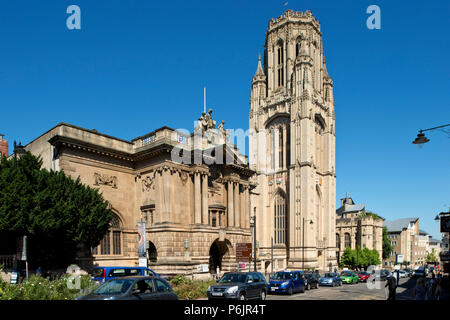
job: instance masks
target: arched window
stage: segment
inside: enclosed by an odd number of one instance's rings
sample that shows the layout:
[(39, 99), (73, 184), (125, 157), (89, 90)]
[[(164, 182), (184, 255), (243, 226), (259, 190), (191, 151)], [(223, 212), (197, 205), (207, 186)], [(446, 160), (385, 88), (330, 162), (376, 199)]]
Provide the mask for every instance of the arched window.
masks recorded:
[(282, 41), (280, 40), (277, 45), (277, 81), (278, 87), (283, 86), (284, 86), (284, 46)]
[(92, 255), (121, 255), (122, 253), (121, 247), (122, 241), (122, 226), (120, 220), (118, 216), (114, 214), (110, 224), (110, 228), (104, 237), (100, 242), (100, 244), (92, 249)]
[(336, 246), (339, 250), (340, 248), (340, 238), (339, 234), (336, 234)]
[(285, 244), (287, 240), (287, 217), (286, 213), (287, 211), (286, 204), (286, 198), (279, 193), (277, 193), (275, 197), (274, 204), (274, 244)]
[(280, 126), (278, 131), (279, 135), (279, 168), (283, 168), (283, 161), (284, 153), (283, 155), (284, 149), (283, 132), (283, 128), (281, 127)]
[(344, 244), (345, 248), (350, 247), (351, 247), (351, 238), (349, 233), (345, 233), (344, 238)]

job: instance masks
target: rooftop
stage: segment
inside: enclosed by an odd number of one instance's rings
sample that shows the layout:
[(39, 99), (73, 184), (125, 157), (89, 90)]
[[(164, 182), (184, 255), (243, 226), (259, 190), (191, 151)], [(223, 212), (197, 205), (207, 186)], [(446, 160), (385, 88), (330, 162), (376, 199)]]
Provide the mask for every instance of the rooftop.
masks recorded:
[(399, 219), (391, 221), (385, 221), (383, 222), (383, 226), (387, 227), (388, 231), (391, 232), (400, 232), (404, 229), (406, 229), (409, 227), (410, 223), (414, 223), (420, 218), (401, 218), (403, 219)]

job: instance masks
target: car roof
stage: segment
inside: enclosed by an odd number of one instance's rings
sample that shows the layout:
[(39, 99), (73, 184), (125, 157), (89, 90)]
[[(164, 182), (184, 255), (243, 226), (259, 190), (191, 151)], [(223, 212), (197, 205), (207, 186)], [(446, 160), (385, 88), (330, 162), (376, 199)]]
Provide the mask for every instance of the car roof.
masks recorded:
[(125, 276), (117, 278), (114, 278), (114, 280), (120, 279), (119, 280), (125, 279), (136, 280), (156, 279), (161, 279), (153, 275), (148, 275), (150, 276)]

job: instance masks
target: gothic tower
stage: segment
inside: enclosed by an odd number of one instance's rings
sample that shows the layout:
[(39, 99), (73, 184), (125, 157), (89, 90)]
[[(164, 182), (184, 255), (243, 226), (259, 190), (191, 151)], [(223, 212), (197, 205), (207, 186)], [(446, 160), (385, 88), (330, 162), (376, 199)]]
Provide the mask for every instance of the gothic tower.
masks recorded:
[[(333, 90), (333, 82), (327, 71), (323, 54), (323, 46), (319, 22), (313, 16), (309, 10), (304, 13), (288, 10), (279, 18), (270, 20), (265, 39), (264, 64), (259, 59), (256, 73), (252, 79), (249, 120), (250, 133), (249, 152), (251, 168), (257, 172), (255, 180), (256, 187), (252, 195), (252, 205), (256, 210), (258, 251), (262, 269), (267, 272), (274, 271), (285, 268), (317, 268), (324, 271), (336, 265), (335, 209), (336, 187), (335, 164), (335, 124)], [(274, 250), (274, 266), (271, 255), (272, 241)]]

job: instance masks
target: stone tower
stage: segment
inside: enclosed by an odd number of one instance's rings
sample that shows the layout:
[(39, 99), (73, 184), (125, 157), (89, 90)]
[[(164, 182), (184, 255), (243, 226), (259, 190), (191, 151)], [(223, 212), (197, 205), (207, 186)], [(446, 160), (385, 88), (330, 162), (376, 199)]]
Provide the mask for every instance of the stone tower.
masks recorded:
[[(267, 272), (274, 271), (285, 268), (317, 268), (324, 271), (336, 265), (336, 249), (335, 214), (336, 210), (335, 141), (335, 121), (333, 91), (333, 82), (326, 69), (320, 28), (320, 24), (308, 10), (304, 13), (288, 10), (279, 18), (270, 20), (265, 41), (264, 62), (259, 59), (256, 73), (252, 80), (249, 119), (250, 134), (249, 143), (249, 153), (251, 168), (257, 172), (254, 182), (257, 186), (252, 194), (252, 211), (256, 208), (257, 222), (258, 259), (260, 263), (260, 268)], [(274, 265), (271, 264), (272, 258), (272, 240)]]

